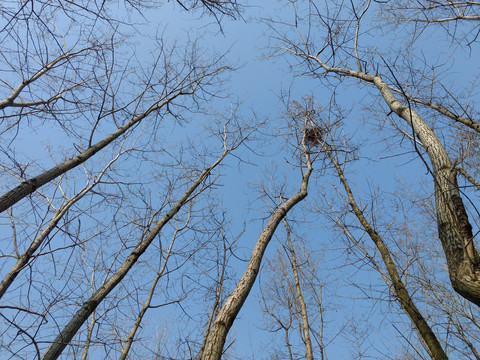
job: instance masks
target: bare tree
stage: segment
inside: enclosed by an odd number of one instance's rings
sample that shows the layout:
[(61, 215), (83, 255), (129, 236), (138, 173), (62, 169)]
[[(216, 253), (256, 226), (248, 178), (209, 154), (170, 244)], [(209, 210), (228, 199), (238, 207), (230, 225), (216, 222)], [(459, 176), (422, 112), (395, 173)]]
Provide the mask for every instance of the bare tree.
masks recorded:
[(188, 225), (190, 218), (187, 218), (186, 222), (180, 226), (176, 225), (176, 229), (173, 236), (172, 240), (165, 251), (165, 254), (161, 257), (163, 257), (163, 262), (154, 279), (147, 297), (129, 333), (128, 337), (120, 355), (118, 359), (125, 360), (130, 350), (136, 334), (148, 309), (152, 307), (152, 301), (155, 291), (157, 285), (160, 279), (165, 275), (168, 261), (172, 253), (175, 242), (179, 233), (185, 229)]
[(326, 359), (324, 332), (324, 323), (323, 316), (326, 306), (322, 294), (323, 282), (318, 278), (317, 269), (320, 268), (319, 260), (316, 256), (309, 254), (299, 241), (297, 235), (292, 241), (292, 226), (285, 221), (286, 242), (281, 240), (283, 251), (278, 250), (274, 259), (267, 261), (264, 267), (265, 275), (260, 283), (261, 291), (260, 301), (262, 310), (267, 316), (266, 325), (268, 331), (275, 333), (281, 330), (285, 333), (285, 344), (291, 359), (296, 358), (303, 353), (305, 358), (310, 359), (317, 357), (321, 359)]
[[(432, 359), (448, 359), (447, 355), (432, 329), (416, 306), (399, 274), (397, 267), (392, 257), (388, 248), (382, 238), (365, 217), (361, 209), (354, 198), (353, 193), (346, 179), (341, 165), (335, 155), (328, 149), (323, 148), (328, 154), (338, 174), (338, 176), (346, 192), (346, 200), (352, 209), (361, 224), (378, 249), (387, 270), (388, 276), (379, 269), (390, 287), (393, 294), (407, 314), (419, 332), (421, 339), (425, 342), (428, 352)], [(346, 225), (342, 225), (347, 236), (351, 236), (345, 226)]]
[[(58, 358), (67, 346), (64, 356), (85, 358), (115, 354), (126, 357), (147, 309), (151, 309), (154, 291), (161, 277), (186, 276), (182, 267), (196, 257), (198, 266), (211, 237), (214, 207), (205, 200), (217, 178), (215, 172), (219, 164), (257, 129), (238, 119), (235, 105), (222, 120), (221, 110), (212, 113), (210, 101), (223, 91), (223, 74), (230, 69), (223, 60), (223, 54), (202, 53), (195, 41), (181, 45), (156, 34), (143, 38), (151, 45), (149, 54), (135, 53), (135, 43), (130, 40), (144, 9), (162, 5), (146, 1), (108, 2), (84, 1), (73, 3), (39, 1), (13, 2), (0, 4), (2, 49), (1, 59), (0, 114), (2, 186), (2, 242), (8, 243), (1, 251), (2, 281), (0, 287), (2, 326), (1, 352), (13, 357)], [(163, 237), (177, 238), (175, 227), (166, 224), (186, 222), (181, 234), (191, 232), (196, 240), (169, 251), (161, 268), (151, 272), (156, 254), (164, 254)], [(234, 2), (176, 2), (189, 10), (200, 10), (215, 16), (235, 16), (241, 8)], [(52, 133), (44, 154), (37, 148), (30, 153), (24, 141), (36, 131)], [(166, 288), (163, 304), (173, 304), (182, 300), (187, 290), (174, 294), (178, 289)], [(138, 306), (139, 311), (130, 336), (119, 323), (130, 319)], [(181, 128), (195, 116), (201, 116), (205, 121), (192, 121), (189, 128)], [(220, 154), (210, 148), (214, 143), (221, 146)], [(192, 140), (189, 131), (203, 135)], [(159, 246), (151, 243), (161, 238)], [(101, 346), (104, 355), (97, 354)], [(151, 253), (144, 255), (149, 246)]]
[[(382, 11), (388, 21), (395, 24), (410, 23), (415, 23), (415, 32), (412, 34), (414, 38), (420, 36), (425, 29), (430, 26), (439, 27), (449, 35), (453, 41), (460, 43), (466, 42), (468, 46), (472, 45), (477, 39), (480, 31), (478, 24), (480, 20), (480, 4), (476, 1), (431, 1), (427, 0), (413, 3), (406, 1), (392, 1), (382, 4)], [(468, 23), (466, 30), (456, 25), (458, 22)]]
[[(0, 352), (9, 358), (186, 358), (213, 359), (235, 357), (235, 332), (231, 329), (262, 270), (262, 304), (267, 331), (278, 333), (286, 347), (264, 351), (280, 358), (325, 358), (349, 341), (355, 357), (400, 358), (479, 358), (480, 257), (477, 250), (480, 131), (478, 101), (478, 74), (465, 74), (462, 63), (478, 50), (478, 6), (477, 2), (389, 1), (285, 1), (269, 13), (271, 54), (297, 78), (283, 99), (315, 93), (300, 100), (286, 100), (286, 118), (266, 125), (244, 115), (225, 80), (232, 69), (225, 53), (216, 53), (202, 40), (170, 40), (161, 30), (145, 32), (143, 25), (153, 12), (173, 9), (226, 36), (230, 21), (250, 14), (244, 2), (207, 0), (147, 1), (26, 1), (4, 1), (0, 6), (0, 170), (0, 321)], [(228, 210), (221, 201), (241, 195), (224, 192), (235, 173), (231, 164), (255, 169), (260, 196), (247, 190), (248, 210)], [(250, 231), (259, 217), (262, 221), (255, 244), (238, 250), (239, 240), (251, 237)], [(284, 251), (281, 258), (268, 259), (267, 248)], [(312, 258), (315, 251), (325, 254), (326, 261)], [(335, 304), (335, 312), (325, 305), (325, 296)], [(437, 47), (432, 40), (446, 40)]]
[[(477, 352), (476, 330), (462, 314), (462, 299), (451, 293), (432, 298), (432, 288), (448, 288), (444, 281), (449, 280), (451, 289), (470, 302), (465, 308), (476, 309), (480, 304), (478, 293), (478, 270), (479, 258), (476, 245), (478, 211), (476, 205), (478, 198), (478, 152), (474, 150), (478, 140), (478, 73), (460, 71), (459, 60), (477, 51), (478, 5), (474, 2), (406, 2), (400, 1), (378, 2), (365, 0), (346, 3), (317, 1), (287, 1), (291, 8), (290, 17), (273, 18), (267, 22), (271, 29), (272, 55), (289, 57), (292, 61), (290, 70), (319, 84), (321, 93), (316, 99), (334, 98), (350, 109), (349, 115), (344, 115), (344, 138), (354, 139), (358, 145), (356, 158), (360, 166), (352, 165), (350, 180), (347, 184), (350, 158), (338, 160), (338, 146), (344, 146), (344, 141), (325, 141), (321, 151), (331, 154), (337, 180), (331, 180), (347, 192), (342, 197), (349, 204), (334, 221), (342, 228), (355, 246), (365, 245), (367, 234), (375, 243), (375, 248), (359, 247), (359, 262), (379, 271), (397, 301), (400, 288), (408, 296), (413, 307), (409, 310), (402, 306), (418, 330), (421, 321), (425, 326), (421, 339), (431, 338), (428, 353), (431, 358), (454, 356), (475, 357)], [(388, 185), (374, 164), (392, 161), (399, 167), (411, 162), (428, 174), (425, 178), (412, 176), (411, 170), (390, 170), (413, 187), (422, 185), (423, 192), (414, 199), (408, 196), (392, 198), (393, 175)], [(433, 46), (431, 40), (444, 30), (448, 33), (448, 56)], [(433, 260), (429, 251), (437, 250), (436, 241), (441, 245), (445, 268)], [(418, 203), (429, 203), (429, 211), (415, 209), (406, 219), (402, 210)], [(319, 116), (324, 119), (336, 116), (338, 109), (328, 108)], [(364, 202), (365, 186), (379, 189)], [(410, 338), (399, 329), (398, 334), (408, 343)], [(449, 299), (449, 306), (439, 299)], [(354, 214), (358, 223), (350, 220)], [(377, 170), (370, 172), (370, 165)], [(431, 204), (429, 196), (436, 202)]]
[[(270, 282), (264, 283), (262, 278), (259, 279), (260, 287), (260, 305), (263, 311), (267, 316), (266, 325), (266, 330), (273, 333), (283, 332), (283, 344), (287, 349), (289, 359), (294, 359), (294, 352), (293, 345), (291, 340), (292, 332), (296, 330), (294, 326), (295, 316), (293, 309), (296, 309), (295, 304), (295, 299), (292, 295), (292, 290), (291, 283), (287, 282), (283, 276), (279, 278), (270, 280)], [(277, 253), (277, 257), (272, 260), (267, 260), (263, 268), (264, 272), (271, 276), (277, 272), (283, 272), (284, 259), (280, 257), (281, 253)], [(284, 352), (280, 349), (272, 347), (272, 349), (278, 357), (287, 357)], [(293, 311), (283, 312), (283, 308)]]
[[(474, 246), (472, 230), (457, 184), (457, 161), (452, 160), (436, 133), (405, 94), (407, 86), (400, 83), (401, 74), (395, 68), (395, 64), (389, 64), (386, 57), (368, 47), (364, 49), (360, 47), (360, 27), (372, 4), (369, 0), (361, 4), (351, 4), (352, 16), (346, 20), (341, 20), (342, 8), (336, 8), (337, 13), (333, 18), (324, 16), (314, 1), (310, 2), (311, 8), (305, 19), (308, 24), (324, 24), (325, 36), (323, 42), (315, 43), (311, 35), (303, 32), (300, 24), (302, 19), (298, 14), (293, 27), (299, 36), (296, 41), (283, 37), (283, 49), (297, 57), (307, 65), (312, 75), (326, 79), (335, 78), (341, 80), (345, 78), (352, 78), (376, 91), (387, 110), (396, 115), (405, 122), (409, 128), (403, 132), (412, 138), (412, 145), (422, 159), (431, 175), (435, 189), (436, 210), (439, 238), (442, 243), (447, 261), (452, 285), (456, 291), (475, 304), (480, 305), (480, 294), (477, 278), (478, 254)], [(422, 146), (430, 162), (426, 162), (418, 147)], [(367, 65), (366, 58), (373, 57), (371, 65)], [(382, 65), (383, 74), (379, 71)], [(347, 43), (351, 45), (348, 50)]]
[[(310, 336), (310, 327), (308, 317), (307, 309), (301, 287), (299, 274), (298, 267), (297, 259), (291, 238), (291, 232), (285, 219), (284, 219), (287, 235), (288, 249), (290, 253), (291, 259), (290, 259), (292, 270), (294, 276), (295, 290), (296, 296), (300, 309), (301, 319), (303, 338), (305, 345), (305, 357), (309, 360), (313, 360), (312, 342)], [(323, 354), (323, 351), (320, 353)]]
[(198, 355), (199, 359), (219, 359), (222, 357), (223, 349), (228, 333), (250, 292), (257, 278), (265, 251), (277, 228), (280, 223), (293, 207), (306, 198), (309, 179), (312, 172), (312, 161), (309, 154), (307, 137), (308, 131), (308, 117), (303, 117), (293, 124), (294, 128), (300, 129), (301, 134), (299, 143), (294, 144), (300, 157), (300, 168), (302, 172), (302, 178), (299, 191), (285, 200), (280, 196), (281, 203), (277, 204), (275, 208), (272, 209), (272, 213), (266, 225), (263, 229), (253, 249), (247, 266), (242, 276), (233, 290), (220, 309), (211, 327), (207, 331), (201, 353)]

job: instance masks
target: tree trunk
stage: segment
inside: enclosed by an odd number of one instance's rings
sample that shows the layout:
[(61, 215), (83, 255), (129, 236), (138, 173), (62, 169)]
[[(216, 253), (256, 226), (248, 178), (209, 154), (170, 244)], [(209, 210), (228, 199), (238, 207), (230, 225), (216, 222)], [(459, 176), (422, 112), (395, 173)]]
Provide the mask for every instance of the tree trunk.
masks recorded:
[(278, 225), (290, 210), (307, 196), (308, 181), (312, 170), (311, 164), (307, 154), (307, 169), (303, 176), (300, 191), (291, 197), (286, 201), (274, 212), (266, 226), (263, 230), (252, 252), (250, 260), (244, 273), (237, 285), (220, 310), (213, 324), (206, 337), (205, 346), (202, 353), (198, 356), (198, 360), (217, 360), (221, 359), (222, 354), (227, 335), (233, 323), (249, 294), (258, 274), (263, 256), (266, 249)]
[(432, 165), (432, 173), (434, 182), (438, 233), (445, 255), (452, 286), (461, 296), (480, 307), (480, 259), (477, 251), (474, 246), (471, 228), (464, 205), (459, 192), (456, 179), (457, 172), (444, 147), (433, 131), (421, 116), (410, 107), (404, 104), (395, 97), (389, 87), (380, 76), (344, 68), (331, 67), (322, 62), (318, 57), (309, 54), (293, 52), (298, 56), (303, 56), (315, 62), (328, 72), (332, 72), (345, 76), (353, 77), (376, 86), (389, 108), (408, 123), (424, 147)]
[(446, 257), (451, 282), (453, 287), (458, 293), (480, 307), (480, 285), (478, 269), (479, 257), (473, 243), (472, 228), (459, 192), (456, 178), (457, 172), (444, 147), (431, 129), (426, 123), (414, 110), (400, 102), (393, 94), (385, 82), (379, 77), (375, 75), (373, 83), (377, 86), (390, 109), (409, 123), (423, 145), (431, 161), (435, 191), (435, 198), (439, 237)]
[(310, 328), (308, 318), (307, 308), (304, 300), (303, 295), (300, 284), (300, 279), (299, 277), (296, 256), (291, 238), (290, 229), (285, 219), (284, 221), (287, 233), (287, 237), (291, 258), (290, 262), (294, 276), (296, 294), (300, 309), (302, 325), (302, 330), (305, 347), (305, 358), (308, 360), (314, 360), (312, 346), (310, 335)]
[(102, 140), (91, 146), (81, 153), (63, 162), (35, 177), (25, 181), (0, 197), (0, 213), (4, 211), (22, 199), (33, 193), (33, 192), (57, 177), (82, 164), (92, 157), (134, 126), (140, 122), (150, 114), (166, 105), (178, 96), (181, 95), (181, 91), (177, 91), (168, 98), (151, 106), (147, 111), (135, 117)]
[(58, 358), (64, 349), (71, 341), (80, 328), (86, 320), (95, 310), (100, 303), (122, 280), (163, 228), (178, 212), (189, 199), (193, 193), (203, 182), (214, 168), (227, 156), (230, 151), (228, 150), (211, 165), (198, 176), (196, 180), (182, 196), (178, 202), (172, 207), (170, 211), (157, 222), (153, 228), (137, 246), (113, 275), (87, 300), (71, 319), (61, 332), (55, 339), (42, 357), (42, 360), (53, 360)]
[(346, 192), (349, 204), (362, 226), (372, 240), (379, 251), (388, 273), (391, 283), (390, 287), (391, 291), (397, 300), (409, 317), (419, 333), (420, 337), (432, 359), (437, 360), (449, 360), (444, 350), (433, 331), (421, 313), (416, 306), (398, 272), (397, 267), (386, 245), (381, 237), (370, 224), (357, 204), (352, 191), (345, 177), (341, 166), (331, 153), (326, 149), (335, 167)]

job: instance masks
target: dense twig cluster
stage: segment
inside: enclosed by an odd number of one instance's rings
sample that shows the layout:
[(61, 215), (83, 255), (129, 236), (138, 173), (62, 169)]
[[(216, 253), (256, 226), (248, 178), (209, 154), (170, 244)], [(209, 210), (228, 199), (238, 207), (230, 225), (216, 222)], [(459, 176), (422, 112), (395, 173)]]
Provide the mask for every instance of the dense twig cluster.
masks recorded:
[(324, 129), (320, 127), (316, 126), (312, 127), (305, 130), (305, 134), (304, 136), (306, 145), (311, 146), (316, 146), (320, 145), (322, 141), (322, 137), (324, 133)]

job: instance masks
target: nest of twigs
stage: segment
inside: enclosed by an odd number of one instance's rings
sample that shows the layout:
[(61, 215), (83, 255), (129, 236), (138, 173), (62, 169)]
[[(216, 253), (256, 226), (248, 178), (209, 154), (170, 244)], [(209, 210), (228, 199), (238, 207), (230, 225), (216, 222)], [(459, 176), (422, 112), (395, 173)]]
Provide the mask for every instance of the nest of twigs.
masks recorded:
[(305, 132), (305, 144), (309, 146), (317, 146), (321, 144), (322, 143), (323, 129), (319, 127), (311, 127), (313, 128), (306, 129)]

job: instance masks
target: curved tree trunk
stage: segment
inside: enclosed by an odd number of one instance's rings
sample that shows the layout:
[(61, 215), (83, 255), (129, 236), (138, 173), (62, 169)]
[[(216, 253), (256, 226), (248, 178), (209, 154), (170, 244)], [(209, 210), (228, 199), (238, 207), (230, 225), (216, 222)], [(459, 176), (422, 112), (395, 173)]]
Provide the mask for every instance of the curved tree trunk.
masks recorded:
[(220, 310), (214, 322), (205, 339), (203, 351), (198, 357), (199, 360), (217, 360), (221, 359), (226, 338), (232, 325), (249, 294), (258, 274), (264, 253), (278, 225), (290, 210), (307, 196), (308, 181), (312, 170), (310, 160), (307, 153), (307, 169), (303, 176), (302, 183), (299, 192), (294, 195), (277, 208), (263, 230), (253, 250), (247, 267), (243, 275), (237, 285)]
[(477, 251), (474, 246), (472, 230), (458, 187), (456, 178), (457, 174), (456, 164), (451, 161), (444, 147), (433, 131), (419, 114), (396, 98), (389, 87), (380, 76), (345, 68), (331, 67), (327, 65), (316, 56), (306, 53), (290, 50), (293, 54), (309, 59), (321, 67), (328, 73), (333, 73), (358, 79), (376, 86), (389, 108), (411, 126), (414, 133), (421, 142), (427, 153), (431, 163), (435, 190), (436, 211), (439, 237), (446, 257), (450, 280), (455, 291), (465, 298), (480, 307), (480, 259)]
[(435, 190), (435, 198), (439, 237), (446, 257), (451, 282), (454, 289), (465, 298), (480, 306), (479, 256), (474, 246), (472, 230), (458, 187), (456, 178), (457, 174), (456, 164), (452, 163), (444, 147), (433, 131), (426, 123), (414, 110), (400, 102), (393, 94), (385, 82), (380, 77), (374, 76), (373, 83), (377, 86), (390, 109), (409, 123), (423, 145), (431, 161)]
[(189, 200), (194, 192), (204, 181), (215, 167), (229, 154), (231, 150), (226, 150), (211, 166), (207, 168), (199, 175), (195, 181), (186, 191), (169, 212), (160, 219), (153, 228), (128, 256), (123, 263), (117, 270), (88, 300), (84, 302), (80, 309), (74, 314), (69, 322), (55, 339), (42, 357), (42, 360), (54, 360), (58, 358), (90, 315), (94, 312), (97, 307), (105, 298), (121, 281), (157, 236), (165, 225), (172, 219)]
[(422, 341), (425, 345), (428, 352), (432, 359), (437, 360), (449, 360), (444, 350), (432, 329), (416, 306), (398, 272), (397, 267), (387, 247), (382, 238), (370, 224), (363, 214), (355, 199), (342, 169), (339, 163), (330, 151), (325, 149), (336, 169), (341, 182), (347, 194), (348, 202), (354, 213), (364, 229), (372, 240), (379, 251), (388, 273), (389, 278), (391, 283), (389, 285), (391, 291), (399, 303), (411, 320), (418, 332)]

